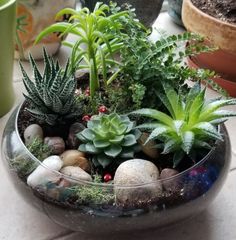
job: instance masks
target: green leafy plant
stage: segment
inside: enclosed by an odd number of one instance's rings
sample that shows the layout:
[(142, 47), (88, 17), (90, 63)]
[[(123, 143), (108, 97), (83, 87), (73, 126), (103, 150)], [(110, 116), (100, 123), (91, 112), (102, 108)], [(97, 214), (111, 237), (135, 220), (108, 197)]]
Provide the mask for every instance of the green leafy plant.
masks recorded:
[[(146, 89), (142, 99), (142, 107), (151, 107), (155, 108), (161, 104), (157, 95), (162, 92), (162, 82), (168, 82), (177, 91), (181, 85), (183, 92), (187, 90), (185, 83), (186, 80), (199, 81), (203, 81), (212, 86), (212, 88), (225, 95), (226, 95), (225, 91), (216, 84), (214, 84), (211, 79), (214, 75), (214, 73), (208, 70), (202, 70), (190, 69), (185, 62), (186, 57), (195, 55), (204, 52), (215, 50), (215, 48), (213, 47), (204, 46), (203, 38), (195, 34), (186, 32), (182, 34), (165, 37), (164, 35), (160, 40), (153, 42), (149, 39), (149, 33), (136, 26), (132, 25), (128, 21), (125, 26), (127, 33), (126, 35), (122, 35), (123, 39), (124, 45), (121, 51), (121, 61), (122, 65), (121, 75), (124, 80), (124, 84), (129, 85), (125, 88), (128, 89), (131, 84), (137, 84), (142, 85)], [(187, 41), (191, 43), (186, 48), (180, 47), (186, 45)], [(183, 48), (185, 50), (179, 50)]]
[(17, 172), (18, 176), (22, 178), (26, 178), (29, 174), (37, 168), (38, 164), (38, 163), (31, 159), (29, 157), (22, 153), (18, 153), (14, 158), (10, 160), (10, 165), (13, 170)]
[[(95, 204), (107, 204), (111, 202), (114, 202), (115, 198), (115, 196), (112, 190), (112, 188), (106, 187), (107, 188), (97, 185), (93, 185), (95, 186), (75, 186), (70, 188), (70, 192), (71, 190), (78, 198), (77, 202), (81, 203), (85, 202), (85, 203), (89, 202)], [(101, 183), (101, 177), (97, 175), (95, 175), (94, 179), (94, 183)]]
[(227, 117), (236, 116), (236, 113), (228, 110), (218, 110), (222, 107), (229, 105), (236, 105), (236, 99), (217, 99), (205, 100), (205, 90), (207, 89), (202, 90), (198, 82), (189, 92), (185, 97), (178, 93), (168, 84), (163, 84), (165, 94), (159, 94), (160, 99), (168, 111), (169, 115), (163, 112), (153, 109), (142, 109), (132, 112), (131, 114), (139, 115), (153, 119), (154, 121), (140, 125), (136, 128), (141, 129), (147, 129), (152, 130), (147, 142), (151, 140), (156, 139), (163, 142), (163, 154), (173, 153), (174, 155), (173, 160), (175, 168), (185, 155), (191, 155), (197, 148), (211, 148), (214, 143), (215, 142), (210, 140), (222, 140), (222, 137), (216, 127), (221, 123), (227, 120)]
[(33, 143), (31, 143), (26, 146), (31, 153), (38, 159), (41, 161), (45, 159), (50, 156), (50, 155), (52, 151), (50, 147), (46, 144), (44, 144), (42, 140), (38, 138), (36, 138), (31, 142)]
[(104, 168), (111, 164), (115, 162), (115, 159), (129, 159), (134, 157), (134, 153), (138, 151), (138, 147), (137, 140), (140, 136), (140, 130), (134, 129), (135, 125), (127, 116), (119, 116), (116, 112), (108, 115), (104, 114), (93, 116), (91, 120), (87, 123), (87, 128), (76, 136), (84, 143), (80, 145), (79, 150), (93, 155), (92, 160), (93, 164), (97, 167), (101, 165)]
[(44, 48), (44, 64), (45, 66), (43, 75), (41, 75), (34, 60), (30, 54), (30, 61), (32, 69), (33, 69), (35, 82), (31, 81), (21, 63), (20, 64), (21, 69), (23, 74), (23, 82), (28, 93), (28, 95), (24, 95), (26, 99), (30, 106), (25, 109), (32, 115), (32, 116), (41, 121), (45, 122), (50, 125), (54, 125), (57, 123), (61, 123), (65, 121), (65, 119), (74, 118), (79, 115), (78, 106), (76, 103), (75, 93), (76, 85), (76, 81), (73, 74), (69, 73), (68, 70), (69, 63), (68, 62), (65, 71), (60, 67), (58, 62), (55, 63), (53, 59), (48, 56)]
[(37, 43), (46, 35), (57, 32), (61, 32), (61, 36), (70, 33), (79, 37), (79, 39), (76, 43), (72, 43), (64, 41), (64, 45), (72, 48), (71, 61), (70, 68), (72, 72), (78, 69), (87, 69), (90, 74), (90, 94), (93, 99), (95, 92), (100, 87), (99, 74), (102, 75), (105, 87), (108, 84), (117, 76), (119, 69), (109, 76), (109, 70), (113, 66), (119, 66), (119, 62), (114, 59), (114, 53), (118, 52), (123, 46), (123, 44), (119, 37), (119, 33), (123, 27), (120, 21), (121, 18), (128, 18), (128, 11), (120, 11), (112, 14), (108, 5), (98, 2), (95, 7), (93, 12), (90, 12), (88, 8), (84, 8), (78, 11), (68, 8), (62, 10), (57, 14), (56, 19), (66, 14), (70, 14), (71, 16), (68, 22), (56, 23), (50, 26), (40, 33), (36, 40)]

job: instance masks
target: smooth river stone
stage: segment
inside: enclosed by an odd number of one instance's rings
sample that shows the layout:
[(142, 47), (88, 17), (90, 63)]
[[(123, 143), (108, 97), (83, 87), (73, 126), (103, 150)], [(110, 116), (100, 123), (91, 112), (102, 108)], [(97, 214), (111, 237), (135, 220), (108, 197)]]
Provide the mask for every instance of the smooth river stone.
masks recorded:
[(85, 154), (77, 150), (68, 150), (64, 152), (63, 152), (60, 156), (63, 162), (63, 166), (77, 166), (84, 170), (85, 171), (89, 172), (91, 168), (90, 165), (89, 161), (85, 158)]
[(173, 180), (173, 177), (180, 173), (176, 170), (171, 168), (166, 168), (162, 170), (160, 175), (160, 179), (163, 180), (162, 183), (163, 187), (165, 190), (174, 192), (180, 189), (181, 182), (180, 178), (176, 179), (175, 177)]
[(52, 172), (52, 170), (58, 171), (62, 168), (63, 164), (63, 163), (59, 156), (51, 156), (47, 158), (41, 163), (46, 166), (39, 165), (28, 177), (27, 180), (27, 184), (33, 188), (39, 185), (46, 184), (44, 183), (51, 182), (55, 182), (59, 181), (60, 177), (60, 174), (55, 174), (57, 173)]
[(148, 138), (150, 134), (146, 133), (142, 133), (142, 134), (138, 141), (140, 143), (142, 151), (149, 157), (153, 159), (157, 159), (159, 156), (159, 152), (157, 148), (154, 146), (156, 145), (155, 141), (152, 140), (148, 142), (145, 145), (145, 143)]
[(25, 144), (28, 145), (32, 143), (36, 138), (43, 141), (43, 132), (42, 127), (37, 124), (32, 124), (30, 125), (26, 128), (24, 132), (24, 136)]
[[(68, 179), (71, 183), (78, 184), (79, 182), (79, 180), (86, 181), (90, 181), (88, 182), (92, 181), (92, 177), (86, 172), (84, 170), (77, 166), (65, 166), (67, 167), (63, 167), (60, 172), (65, 175), (73, 178), (73, 179), (69, 179), (68, 177), (67, 181)], [(77, 182), (76, 180), (77, 178), (78, 180)], [(73, 180), (74, 178), (75, 180)]]
[[(120, 165), (117, 169), (115, 173), (114, 180), (114, 188), (117, 202), (126, 205), (124, 204), (130, 205), (128, 204), (134, 205), (147, 202), (160, 196), (162, 192), (162, 188), (161, 183), (157, 181), (159, 178), (159, 171), (157, 167), (151, 162), (146, 160), (138, 159), (135, 159), (126, 161)], [(127, 188), (124, 186), (130, 186)], [(143, 186), (140, 187), (140, 185), (145, 185)]]
[(52, 152), (50, 153), (58, 155), (62, 154), (65, 150), (65, 144), (64, 140), (60, 137), (47, 137), (44, 139), (44, 143), (49, 146)]

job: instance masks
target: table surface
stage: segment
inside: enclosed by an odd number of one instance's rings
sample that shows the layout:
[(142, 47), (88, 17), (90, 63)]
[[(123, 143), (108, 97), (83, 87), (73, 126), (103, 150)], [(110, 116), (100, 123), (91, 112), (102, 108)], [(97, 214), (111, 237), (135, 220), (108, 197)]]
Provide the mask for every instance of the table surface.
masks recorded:
[[(54, 239), (61, 240), (77, 240), (100, 239), (142, 239), (153, 240), (151, 239), (168, 240), (177, 239), (186, 240), (236, 240), (236, 190), (235, 186), (236, 180), (236, 119), (231, 119), (226, 124), (231, 139), (232, 147), (232, 165), (226, 182), (223, 188), (211, 206), (201, 214), (186, 222), (164, 229), (157, 229), (150, 232), (145, 232), (136, 234), (134, 233), (128, 235), (100, 237), (96, 236), (92, 236), (82, 233), (76, 233), (61, 227), (55, 224), (43, 214), (34, 209), (29, 205), (19, 196), (11, 183), (1, 161), (0, 164), (1, 188), (0, 195), (0, 240), (50, 240)], [(163, 29), (169, 34), (182, 33), (183, 29), (174, 24), (170, 19), (167, 13), (161, 13), (154, 25), (155, 29)], [(15, 106), (23, 99), (22, 94), (24, 87), (21, 78), (21, 74), (18, 65), (18, 61), (15, 61), (14, 76), (14, 88), (16, 97)], [(61, 62), (65, 62), (69, 50), (62, 46), (57, 56)], [(10, 113), (0, 119), (0, 139), (5, 125)], [(208, 90), (209, 97), (218, 95), (211, 90)], [(28, 69), (28, 62), (23, 63)], [(158, 35), (158, 31), (154, 35), (155, 39)], [(236, 111), (236, 107), (231, 108)]]

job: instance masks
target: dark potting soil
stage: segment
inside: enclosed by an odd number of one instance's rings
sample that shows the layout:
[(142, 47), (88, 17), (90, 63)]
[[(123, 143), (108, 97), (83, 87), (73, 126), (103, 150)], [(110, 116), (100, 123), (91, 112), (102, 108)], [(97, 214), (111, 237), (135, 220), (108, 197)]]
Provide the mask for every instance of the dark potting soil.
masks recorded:
[(191, 0), (194, 5), (201, 10), (209, 15), (226, 22), (236, 24), (236, 0)]

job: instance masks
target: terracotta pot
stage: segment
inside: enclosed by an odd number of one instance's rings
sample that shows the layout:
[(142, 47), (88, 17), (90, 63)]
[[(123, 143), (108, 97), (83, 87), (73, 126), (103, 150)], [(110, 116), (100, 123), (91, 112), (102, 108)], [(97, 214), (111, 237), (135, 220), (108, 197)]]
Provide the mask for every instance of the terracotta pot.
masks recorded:
[(225, 22), (208, 15), (200, 10), (192, 4), (191, 0), (183, 0), (182, 19), (186, 29), (192, 32), (197, 33), (205, 37), (207, 41), (216, 46), (220, 49), (211, 53), (205, 53), (194, 57), (194, 61), (199, 67), (204, 68), (208, 68), (215, 71), (215, 72), (224, 78), (236, 82), (236, 25)]
[(48, 1), (42, 0), (34, 1), (36, 0), (17, 0), (18, 4), (17, 9), (17, 26), (16, 37), (15, 58), (27, 59), (29, 52), (32, 54), (35, 59), (42, 59), (42, 46), (46, 47), (49, 54), (52, 55), (56, 53), (60, 46), (61, 40), (56, 34), (51, 35), (44, 39), (38, 44), (34, 46), (34, 42), (38, 34), (44, 29), (55, 22), (55, 16), (58, 11), (64, 8), (68, 7), (75, 8), (75, 0), (52, 0)]
[[(215, 80), (214, 81), (224, 89), (227, 90), (227, 91), (231, 97), (236, 97), (236, 82), (231, 81), (228, 79), (221, 77), (217, 77), (213, 79)], [(188, 65), (193, 68), (202, 68), (202, 65), (199, 64), (198, 58), (194, 57), (190, 57), (192, 58), (188, 58), (187, 61)]]

